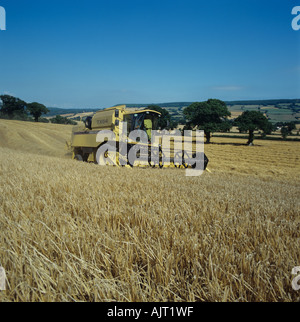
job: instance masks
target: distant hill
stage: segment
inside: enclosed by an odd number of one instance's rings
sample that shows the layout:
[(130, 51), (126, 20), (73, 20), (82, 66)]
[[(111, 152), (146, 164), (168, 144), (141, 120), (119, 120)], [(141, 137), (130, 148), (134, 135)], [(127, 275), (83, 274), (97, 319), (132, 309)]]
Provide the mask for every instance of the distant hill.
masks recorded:
[[(232, 118), (236, 118), (246, 110), (259, 110), (264, 113), (272, 123), (281, 122), (290, 122), (288, 121), (300, 122), (300, 99), (271, 99), (269, 100), (249, 100), (229, 101), (225, 101), (229, 109), (232, 114)], [(159, 105), (159, 106), (168, 110), (174, 120), (179, 121), (183, 119), (183, 109), (194, 102), (167, 102), (165, 103), (148, 103), (132, 104), (128, 103), (116, 104), (117, 105), (125, 105), (129, 108), (145, 108), (152, 104)], [(56, 115), (62, 115), (72, 119), (78, 120), (80, 116), (84, 116), (95, 112), (100, 109), (84, 108), (70, 108), (68, 109), (47, 107), (51, 111), (45, 117), (50, 118)]]
[[(225, 102), (228, 106), (237, 105), (272, 105), (283, 104), (300, 103), (300, 99), (271, 99), (269, 100), (249, 100), (229, 101), (225, 101)], [(138, 107), (145, 106), (145, 107), (152, 104), (158, 105), (162, 107), (175, 107), (179, 108), (186, 107), (193, 103), (194, 102), (170, 102), (166, 103), (150, 103), (144, 104), (146, 103), (140, 104), (124, 104), (128, 107)], [(120, 105), (122, 104), (118, 104), (116, 105)]]
[[(272, 123), (281, 122), (288, 122), (292, 121), (300, 123), (300, 99), (272, 99), (268, 100), (249, 100), (229, 101), (225, 101), (228, 108), (232, 115), (231, 118), (233, 119), (237, 117), (241, 114), (246, 110), (258, 110), (265, 114), (265, 115)], [(157, 103), (155, 104), (168, 110), (171, 115), (173, 119), (180, 122), (183, 118), (183, 111), (185, 107), (189, 106), (192, 102), (174, 102), (170, 103)], [(146, 107), (151, 104), (146, 104), (126, 104), (127, 107)]]
[(50, 112), (48, 114), (47, 112), (47, 117), (52, 117), (57, 115), (74, 114), (89, 112), (94, 112), (100, 109), (81, 108), (70, 108), (64, 109), (66, 108), (62, 108), (46, 107), (48, 108)]

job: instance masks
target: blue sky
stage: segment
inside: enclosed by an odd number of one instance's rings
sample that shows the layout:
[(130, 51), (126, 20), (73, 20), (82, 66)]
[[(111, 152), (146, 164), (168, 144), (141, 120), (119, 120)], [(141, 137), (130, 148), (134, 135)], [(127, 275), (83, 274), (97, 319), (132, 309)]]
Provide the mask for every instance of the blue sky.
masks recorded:
[(28, 102), (37, 101), (48, 106), (58, 107), (99, 108), (112, 106), (119, 103), (154, 103), (184, 101), (199, 101), (215, 98), (226, 100), (288, 98), (300, 98), (300, 31), (294, 31), (291, 26), (293, 6), (300, 5), (300, 0), (217, 0), (213, 1), (191, 0), (41, 0), (0, 0), (0, 5), (6, 9), (7, 31), (0, 31), (0, 92), (16, 96)]

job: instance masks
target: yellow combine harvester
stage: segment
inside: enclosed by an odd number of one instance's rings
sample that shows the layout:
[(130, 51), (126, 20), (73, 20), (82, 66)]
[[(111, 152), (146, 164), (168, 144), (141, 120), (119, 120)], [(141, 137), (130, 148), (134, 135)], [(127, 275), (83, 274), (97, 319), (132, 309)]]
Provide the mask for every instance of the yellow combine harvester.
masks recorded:
[[(182, 168), (192, 167), (195, 159), (195, 154), (191, 147), (189, 152), (184, 148), (183, 143), (177, 132), (175, 139), (179, 138), (179, 141), (174, 143), (174, 136), (166, 135), (170, 139), (168, 149), (163, 149), (162, 144), (165, 137), (161, 133), (158, 128), (158, 122), (161, 115), (159, 112), (149, 109), (134, 109), (126, 108), (126, 104), (117, 106), (97, 111), (94, 115), (83, 118), (79, 124), (73, 127), (71, 141), (67, 143), (72, 152), (72, 158), (81, 161), (121, 166), (184, 167)], [(202, 169), (206, 168), (208, 160), (203, 151), (202, 156)]]

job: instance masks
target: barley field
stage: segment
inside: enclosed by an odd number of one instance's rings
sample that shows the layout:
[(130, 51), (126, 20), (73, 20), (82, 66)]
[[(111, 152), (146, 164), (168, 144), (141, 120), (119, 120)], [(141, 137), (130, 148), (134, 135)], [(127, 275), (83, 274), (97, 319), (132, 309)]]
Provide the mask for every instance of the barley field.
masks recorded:
[(300, 300), (300, 292), (292, 289), (292, 268), (300, 265), (300, 179), (300, 142), (256, 141), (253, 147), (244, 146), (245, 140), (229, 138), (212, 138), (212, 144), (205, 146), (205, 152), (210, 160), (209, 171), (198, 177), (185, 177), (185, 169), (156, 169), (104, 167), (70, 160), (70, 156), (64, 148), (64, 142), (70, 138), (71, 126), (0, 120), (0, 265), (5, 269), (7, 278), (6, 291), (0, 291), (0, 302), (23, 301), (118, 301), (122, 302), (145, 301), (173, 301), (184, 302), (188, 301), (293, 302)]

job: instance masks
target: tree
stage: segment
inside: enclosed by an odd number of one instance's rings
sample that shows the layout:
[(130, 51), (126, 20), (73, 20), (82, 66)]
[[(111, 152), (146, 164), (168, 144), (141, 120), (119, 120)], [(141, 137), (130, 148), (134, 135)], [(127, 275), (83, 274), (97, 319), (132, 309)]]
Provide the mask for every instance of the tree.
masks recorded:
[(65, 117), (63, 117), (60, 115), (56, 115), (54, 118), (50, 119), (51, 123), (60, 124), (67, 124), (74, 125), (78, 124), (76, 122), (69, 119)]
[(281, 134), (284, 140), (285, 139), (286, 139), (290, 132), (289, 131), (288, 127), (287, 126), (283, 126), (281, 129)]
[(169, 112), (165, 109), (157, 105), (152, 104), (147, 107), (147, 109), (149, 109), (157, 111), (161, 113), (161, 117), (159, 118), (158, 125), (161, 129), (169, 129), (176, 128), (178, 124), (177, 122), (173, 121)]
[(197, 126), (199, 129), (203, 130), (206, 138), (206, 142), (210, 144), (211, 133), (214, 132), (222, 131), (222, 132), (230, 130), (231, 126), (227, 118), (232, 115), (223, 101), (216, 99), (210, 99), (205, 102), (195, 102), (185, 108), (183, 112), (187, 120), (187, 127), (193, 127)]
[(8, 118), (13, 118), (14, 116), (18, 116), (23, 118), (27, 116), (25, 110), (27, 103), (20, 99), (9, 95), (1, 95), (0, 98), (2, 100), (2, 104), (1, 113), (8, 116)]
[(292, 133), (292, 131), (296, 129), (296, 126), (294, 122), (287, 122), (282, 124), (284, 125), (281, 128), (281, 132), (283, 139), (286, 139), (288, 135), (291, 135)]
[(254, 131), (258, 130), (262, 130), (265, 134), (270, 134), (272, 131), (273, 126), (272, 125), (264, 115), (264, 114), (258, 111), (245, 111), (235, 120), (234, 124), (238, 127), (239, 131), (244, 132), (249, 132), (248, 142), (247, 143), (248, 145), (252, 145), (254, 140)]
[(27, 109), (29, 112), (34, 118), (35, 122), (38, 122), (38, 120), (41, 116), (42, 114), (46, 114), (50, 111), (44, 105), (36, 102), (32, 102), (34, 103), (27, 104)]
[(296, 124), (293, 122), (287, 122), (286, 125), (288, 129), (290, 135), (292, 132), (292, 131), (296, 129)]

